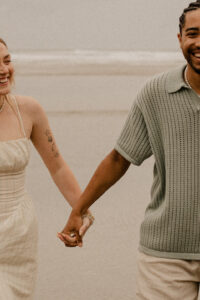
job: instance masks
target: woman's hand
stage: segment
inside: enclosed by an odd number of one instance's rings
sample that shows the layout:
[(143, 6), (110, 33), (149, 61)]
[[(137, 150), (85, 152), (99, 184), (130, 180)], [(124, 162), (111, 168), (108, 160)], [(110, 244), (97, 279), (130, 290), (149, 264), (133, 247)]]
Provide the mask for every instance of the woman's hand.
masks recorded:
[(92, 214), (89, 212), (86, 213), (86, 214), (82, 216), (83, 224), (80, 229), (79, 232), (80, 236), (83, 237), (89, 228), (93, 223), (94, 222), (94, 218)]
[(93, 224), (94, 220), (94, 218), (89, 211), (85, 215), (81, 216), (80, 214), (76, 213), (72, 210), (72, 212), (65, 227), (62, 231), (62, 232), (57, 235), (64, 244), (68, 247), (75, 247), (77, 246), (82, 247), (83, 243), (82, 238), (85, 234), (89, 227)]

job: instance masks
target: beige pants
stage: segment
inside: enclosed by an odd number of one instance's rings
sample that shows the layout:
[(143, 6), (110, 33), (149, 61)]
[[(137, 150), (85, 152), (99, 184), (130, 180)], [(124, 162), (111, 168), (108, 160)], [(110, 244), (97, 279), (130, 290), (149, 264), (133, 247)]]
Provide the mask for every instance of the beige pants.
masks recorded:
[(190, 260), (185, 260), (169, 259), (153, 257), (139, 252), (138, 257), (138, 266), (136, 299), (139, 300), (197, 300), (198, 296), (200, 277), (200, 261)]

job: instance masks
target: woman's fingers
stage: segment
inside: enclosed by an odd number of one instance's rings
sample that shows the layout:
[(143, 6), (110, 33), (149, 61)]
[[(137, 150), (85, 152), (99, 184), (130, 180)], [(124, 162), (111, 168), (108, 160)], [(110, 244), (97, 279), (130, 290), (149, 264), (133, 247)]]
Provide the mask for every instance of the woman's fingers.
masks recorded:
[(79, 231), (79, 235), (83, 237), (87, 230), (90, 226), (90, 221), (86, 216), (83, 220), (83, 224), (80, 229)]
[(79, 235), (83, 237), (86, 232), (88, 228), (88, 226), (87, 225), (83, 225), (80, 229), (79, 231)]
[(63, 236), (62, 237), (61, 233), (57, 233), (57, 237), (63, 242), (65, 242), (65, 240)]
[(80, 236), (81, 236), (83, 237), (88, 229), (92, 224), (91, 220), (87, 216), (83, 218), (83, 224), (80, 229), (79, 232)]

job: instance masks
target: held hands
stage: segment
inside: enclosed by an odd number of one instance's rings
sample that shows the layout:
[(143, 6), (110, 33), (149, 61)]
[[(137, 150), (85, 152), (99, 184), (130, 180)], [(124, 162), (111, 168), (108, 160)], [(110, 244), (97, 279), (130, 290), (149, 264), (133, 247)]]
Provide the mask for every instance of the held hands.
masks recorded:
[(70, 216), (66, 225), (62, 231), (63, 232), (58, 233), (57, 235), (62, 242), (68, 247), (75, 247), (77, 246), (82, 247), (83, 243), (82, 238), (88, 229), (93, 223), (94, 221), (94, 217), (90, 214), (92, 213), (88, 212), (84, 215), (82, 216), (78, 213), (77, 213), (72, 210)]

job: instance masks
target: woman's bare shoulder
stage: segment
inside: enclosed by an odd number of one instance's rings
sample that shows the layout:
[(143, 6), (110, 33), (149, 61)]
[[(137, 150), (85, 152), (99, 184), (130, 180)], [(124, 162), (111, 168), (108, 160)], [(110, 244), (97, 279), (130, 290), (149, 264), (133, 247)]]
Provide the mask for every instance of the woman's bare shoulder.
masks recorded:
[(37, 113), (42, 110), (42, 108), (39, 102), (34, 97), (21, 95), (15, 95), (17, 102), (21, 110), (27, 113)]

